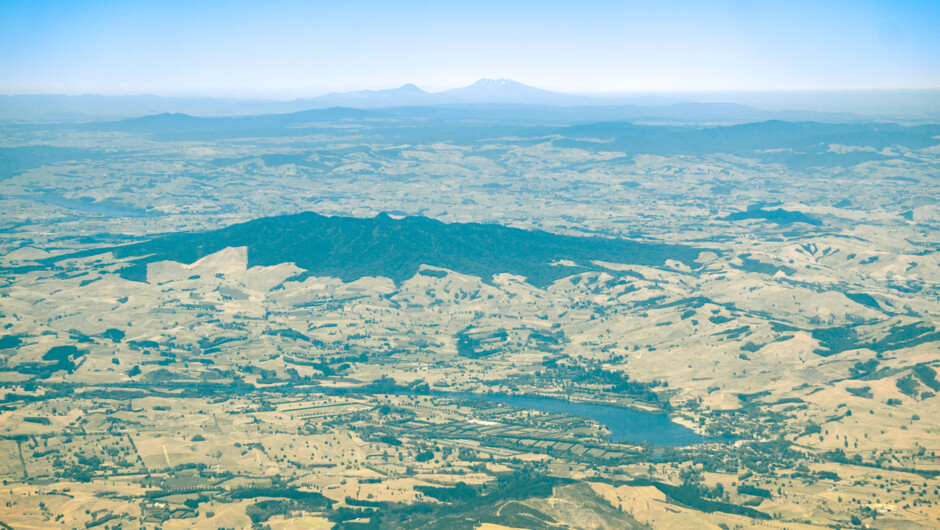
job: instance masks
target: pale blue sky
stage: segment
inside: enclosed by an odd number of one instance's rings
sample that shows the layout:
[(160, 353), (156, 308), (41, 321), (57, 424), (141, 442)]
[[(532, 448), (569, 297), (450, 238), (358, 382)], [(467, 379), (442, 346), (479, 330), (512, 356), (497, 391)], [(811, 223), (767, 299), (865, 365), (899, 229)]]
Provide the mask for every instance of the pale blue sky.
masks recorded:
[(2, 0), (0, 10), (0, 93), (79, 93), (189, 95), (292, 98), (317, 96), (329, 91), (395, 87), (409, 82), (432, 91), (467, 85), (481, 78), (506, 78), (547, 89), (578, 93), (748, 90), (939, 88), (940, 76), (940, 1), (648, 1), (465, 1), (461, 2), (279, 1), (36, 1)]

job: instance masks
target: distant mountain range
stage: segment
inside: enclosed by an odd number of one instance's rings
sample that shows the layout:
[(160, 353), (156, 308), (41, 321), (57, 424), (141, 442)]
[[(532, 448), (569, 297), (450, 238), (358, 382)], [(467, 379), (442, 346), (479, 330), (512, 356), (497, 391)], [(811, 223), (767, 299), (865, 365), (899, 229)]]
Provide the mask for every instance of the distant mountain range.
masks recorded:
[[(365, 277), (387, 277), (399, 283), (418, 275), (421, 265), (429, 265), (479, 277), (489, 283), (495, 274), (506, 273), (524, 276), (530, 284), (543, 287), (558, 279), (583, 272), (606, 270), (594, 264), (594, 260), (617, 263), (662, 266), (668, 258), (693, 266), (701, 249), (688, 246), (597, 237), (566, 236), (538, 230), (526, 230), (493, 224), (447, 223), (424, 217), (406, 217), (397, 219), (383, 213), (373, 218), (327, 217), (311, 212), (297, 214), (263, 218), (208, 232), (173, 234), (140, 243), (109, 249), (86, 251), (81, 255), (91, 255), (111, 251), (119, 258), (138, 257), (132, 265), (118, 272), (125, 278), (142, 281), (146, 279), (146, 264), (167, 260), (189, 264), (229, 247), (248, 247), (249, 266), (295, 263), (313, 276), (338, 278), (348, 282)], [(554, 264), (563, 260), (569, 265)]]
[(412, 84), (408, 84), (396, 89), (359, 91), (342, 93), (333, 93), (317, 98), (303, 101), (312, 108), (327, 106), (342, 106), (358, 108), (381, 108), (411, 106), (442, 105), (455, 105), (485, 103), (509, 103), (559, 106), (578, 105), (623, 104), (623, 99), (611, 100), (553, 92), (529, 86), (507, 79), (482, 79), (469, 86), (435, 93), (427, 92)]
[[(690, 101), (688, 97), (684, 98), (651, 95), (626, 97), (601, 97), (567, 94), (540, 89), (507, 79), (482, 79), (468, 86), (440, 92), (428, 92), (410, 83), (396, 89), (366, 90), (327, 94), (319, 97), (289, 101), (252, 100), (244, 99), (163, 97), (151, 95), (119, 96), (85, 95), (26, 95), (0, 96), (0, 120), (72, 120), (111, 119), (165, 113), (182, 113), (200, 116), (229, 116), (290, 113), (306, 110), (339, 107), (366, 109), (386, 109), (400, 107), (503, 105), (530, 105), (570, 109), (569, 114), (585, 111), (596, 115), (611, 109), (620, 109), (616, 114), (634, 118), (704, 121), (750, 121), (774, 119), (792, 120), (843, 121), (859, 120), (858, 116), (844, 112), (836, 113), (802, 110), (768, 110), (732, 103), (734, 95), (713, 95), (719, 102)], [(926, 119), (940, 117), (940, 108), (930, 102), (940, 103), (940, 91), (905, 91), (902, 95), (909, 100), (915, 94), (926, 105), (918, 117)]]
[(507, 79), (483, 79), (469, 86), (435, 93), (425, 91), (410, 83), (396, 89), (366, 90), (327, 94), (319, 97), (289, 101), (249, 100), (238, 99), (161, 97), (152, 95), (122, 96), (84, 95), (77, 96), (55, 95), (32, 95), (0, 96), (0, 119), (66, 119), (127, 117), (168, 112), (207, 116), (285, 113), (332, 107), (345, 107), (366, 109), (438, 105), (458, 105), (488, 103), (549, 105), (553, 106), (638, 104), (643, 105), (674, 103), (678, 100), (652, 96), (625, 98), (601, 98), (558, 93), (536, 88)]

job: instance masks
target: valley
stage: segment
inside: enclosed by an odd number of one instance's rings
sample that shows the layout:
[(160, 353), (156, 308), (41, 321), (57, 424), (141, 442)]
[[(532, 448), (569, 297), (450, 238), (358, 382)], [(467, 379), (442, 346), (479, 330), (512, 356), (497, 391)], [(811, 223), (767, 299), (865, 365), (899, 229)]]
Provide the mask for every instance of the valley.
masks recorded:
[(911, 528), (940, 526), (939, 396), (940, 314), (937, 189), (940, 127), (920, 124), (778, 122), (646, 125), (543, 118), (457, 106), (374, 110), (330, 109), (244, 118), (199, 118), (168, 114), (112, 122), (3, 124), (0, 128), (0, 471), (0, 521), (12, 528), (91, 527), (452, 528)]

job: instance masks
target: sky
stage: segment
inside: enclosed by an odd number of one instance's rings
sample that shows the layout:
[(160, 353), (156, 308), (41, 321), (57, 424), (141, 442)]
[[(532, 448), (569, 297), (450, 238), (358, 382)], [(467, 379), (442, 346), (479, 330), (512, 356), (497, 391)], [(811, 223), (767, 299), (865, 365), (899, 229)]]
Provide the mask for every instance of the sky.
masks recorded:
[(0, 94), (79, 93), (288, 98), (312, 97), (333, 91), (390, 88), (412, 83), (430, 92), (464, 86), (482, 78), (508, 78), (544, 89), (575, 93), (652, 93), (693, 91), (856, 90), (940, 87), (940, 0), (766, 1), (725, 0), (697, 1), (405, 1), (197, 1), (123, 0), (119, 1), (1, 0), (0, 13)]

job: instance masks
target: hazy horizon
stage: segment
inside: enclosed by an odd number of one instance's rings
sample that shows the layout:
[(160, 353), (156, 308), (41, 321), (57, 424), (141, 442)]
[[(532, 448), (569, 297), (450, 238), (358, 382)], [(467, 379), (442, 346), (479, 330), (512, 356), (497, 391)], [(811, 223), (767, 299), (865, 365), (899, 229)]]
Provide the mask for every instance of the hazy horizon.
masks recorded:
[(465, 87), (442, 91), (422, 90), (423, 94), (404, 86), (373, 90), (321, 93), (295, 98), (260, 98), (207, 95), (197, 96), (169, 96), (149, 93), (127, 94), (0, 94), (0, 119), (17, 119), (80, 116), (119, 117), (166, 112), (210, 116), (288, 113), (315, 108), (346, 107), (367, 109), (421, 106), (483, 104), (500, 104), (566, 107), (668, 108), (674, 105), (733, 105), (760, 111), (798, 114), (765, 115), (765, 119), (806, 119), (810, 116), (799, 112), (814, 112), (834, 118), (866, 115), (886, 119), (935, 119), (940, 108), (940, 89), (847, 90), (735, 91), (716, 91), (583, 93), (554, 92), (516, 82), (503, 86), (473, 87), (493, 80), (482, 80)]
[(0, 6), (0, 21), (6, 29), (0, 40), (0, 94), (156, 94), (169, 97), (216, 97), (281, 100), (314, 97), (333, 92), (393, 88), (412, 83), (431, 93), (464, 86), (484, 78), (507, 78), (550, 91), (588, 95), (658, 94), (700, 92), (840, 91), (940, 88), (940, 37), (934, 28), (940, 19), (940, 5), (928, 2), (823, 2), (758, 3), (725, 1), (712, 3), (676, 2), (665, 5), (600, 1), (588, 4), (521, 2), (506, 6), (488, 1), (472, 5), (420, 3), (391, 6), (373, 2), (349, 2), (339, 6), (284, 1), (262, 6), (244, 2), (126, 4), (110, 1), (57, 4), (11, 1)]
[(306, 99), (313, 99), (329, 95), (396, 90), (411, 85), (427, 93), (436, 94), (467, 87), (481, 81), (494, 81), (505, 79), (537, 89), (564, 94), (583, 96), (601, 99), (653, 96), (697, 98), (715, 96), (729, 96), (826, 95), (846, 94), (873, 95), (900, 93), (940, 93), (940, 85), (933, 87), (862, 88), (804, 89), (751, 89), (673, 90), (563, 91), (536, 85), (514, 78), (481, 78), (469, 83), (432, 90), (411, 82), (391, 86), (351, 88), (347, 90), (335, 90), (316, 92), (298, 95), (242, 95), (228, 94), (223, 91), (215, 92), (174, 94), (158, 91), (97, 92), (67, 91), (1, 92), (0, 96), (54, 96), (77, 97), (91, 96), (114, 97), (141, 97), (209, 99), (257, 101), (287, 102)]

